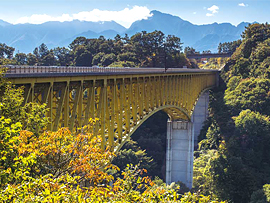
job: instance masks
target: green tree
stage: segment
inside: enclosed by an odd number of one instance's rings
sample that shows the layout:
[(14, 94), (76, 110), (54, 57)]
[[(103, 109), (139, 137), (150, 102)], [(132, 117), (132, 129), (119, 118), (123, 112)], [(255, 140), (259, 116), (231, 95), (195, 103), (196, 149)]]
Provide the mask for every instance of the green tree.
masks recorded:
[(27, 55), (23, 53), (17, 53), (15, 56), (15, 60), (17, 61), (18, 65), (26, 65), (27, 63)]
[(36, 55), (30, 53), (28, 54), (27, 55), (27, 64), (30, 65), (34, 65), (38, 63), (38, 59), (37, 59)]
[(60, 66), (64, 66), (69, 65), (71, 64), (72, 58), (71, 51), (68, 49), (64, 47), (58, 47), (53, 49), (53, 53), (55, 57), (57, 62)]
[(91, 66), (92, 64), (92, 54), (88, 51), (87, 50), (85, 46), (84, 45), (80, 45), (76, 47), (74, 54), (74, 64), (77, 66)]
[(15, 51), (15, 48), (7, 46), (5, 43), (0, 43), (0, 58), (3, 58), (12, 59), (14, 51)]
[(102, 66), (108, 66), (114, 62), (116, 61), (116, 55), (112, 53), (110, 54), (106, 54), (102, 57), (100, 63), (101, 61)]
[(186, 48), (185, 46), (184, 52), (186, 55), (191, 54), (196, 54), (200, 52), (198, 52), (192, 47), (187, 46)]

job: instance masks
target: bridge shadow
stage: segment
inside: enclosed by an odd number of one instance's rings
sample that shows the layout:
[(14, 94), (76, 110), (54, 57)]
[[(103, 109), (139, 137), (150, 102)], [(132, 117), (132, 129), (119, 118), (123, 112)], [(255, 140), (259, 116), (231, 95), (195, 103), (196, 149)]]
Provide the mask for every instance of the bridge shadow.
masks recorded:
[[(157, 176), (165, 182), (166, 166), (166, 141), (167, 125), (167, 121), (169, 118), (167, 114), (161, 110), (157, 112), (151, 116), (134, 132), (130, 138), (131, 142), (127, 141), (116, 155), (122, 154), (120, 156), (115, 158), (113, 163), (117, 165), (122, 169), (128, 164), (132, 163), (133, 164), (138, 164), (139, 160), (135, 157), (137, 151), (137, 156), (140, 156), (137, 150), (145, 150), (145, 156), (150, 157), (153, 161), (150, 163), (141, 163), (141, 165), (147, 167), (147, 175), (153, 177)], [(142, 160), (142, 162), (146, 162), (150, 160), (145, 157)]]

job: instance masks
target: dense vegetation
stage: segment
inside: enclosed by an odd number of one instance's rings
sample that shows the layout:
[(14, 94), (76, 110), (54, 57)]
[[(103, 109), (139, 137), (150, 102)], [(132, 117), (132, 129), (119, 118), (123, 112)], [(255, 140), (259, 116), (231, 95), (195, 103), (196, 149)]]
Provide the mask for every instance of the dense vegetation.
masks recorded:
[(149, 33), (144, 31), (131, 36), (125, 35), (125, 37), (121, 37), (120, 35), (116, 35), (114, 39), (105, 39), (102, 35), (97, 39), (88, 39), (84, 37), (78, 37), (70, 44), (68, 48), (63, 47), (59, 47), (49, 50), (45, 44), (42, 44), (34, 49), (32, 53), (27, 54), (23, 53), (16, 53), (14, 58), (13, 55), (15, 49), (4, 44), (0, 44), (0, 65), (10, 64), (25, 65), (64, 66), (91, 66), (96, 65), (100, 66), (121, 67), (181, 67), (185, 65), (189, 66), (188, 60), (185, 58), (184, 54), (180, 53), (182, 48), (182, 44), (179, 38), (172, 35), (165, 36), (161, 31), (156, 31)]
[[(226, 200), (237, 203), (252, 202), (265, 202), (269, 201), (269, 193), (270, 173), (270, 122), (269, 117), (270, 113), (269, 106), (270, 106), (269, 99), (270, 91), (269, 87), (270, 81), (269, 75), (270, 57), (270, 26), (267, 24), (252, 24), (244, 31), (241, 43), (225, 66), (222, 75), (224, 82), (219, 89), (214, 90), (211, 95), (210, 102), (210, 116), (206, 124), (209, 128), (201, 134), (199, 148), (195, 155), (196, 157), (194, 165), (194, 189), (206, 195), (210, 195), (221, 200)], [(240, 42), (230, 43), (235, 45)]]

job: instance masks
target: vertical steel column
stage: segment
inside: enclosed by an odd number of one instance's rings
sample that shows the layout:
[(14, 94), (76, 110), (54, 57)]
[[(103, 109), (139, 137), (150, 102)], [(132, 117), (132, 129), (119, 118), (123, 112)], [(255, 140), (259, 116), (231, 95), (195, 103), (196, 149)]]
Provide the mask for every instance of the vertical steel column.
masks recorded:
[(69, 82), (66, 82), (65, 85), (62, 85), (60, 96), (60, 100), (58, 102), (58, 108), (57, 108), (54, 122), (53, 131), (56, 131), (58, 128), (59, 123), (62, 112), (64, 100), (66, 99), (70, 99), (68, 97), (68, 91), (67, 91), (69, 84)]
[[(130, 96), (131, 94), (132, 109), (133, 125), (133, 126), (136, 125), (137, 121), (137, 100), (138, 102), (137, 98), (138, 92), (137, 84), (137, 79), (133, 79), (136, 80), (134, 83), (132, 77), (131, 79), (131, 91)], [(134, 95), (133, 97), (133, 93), (134, 91)]]
[(48, 130), (50, 130), (50, 132), (53, 128), (53, 114), (52, 110), (53, 106), (53, 82), (51, 82), (50, 85), (48, 95), (47, 102), (47, 106), (49, 110), (47, 116), (49, 117), (50, 121), (50, 123), (48, 125)]
[[(79, 115), (78, 116), (79, 112), (77, 112), (77, 108), (80, 108), (77, 106), (82, 105), (82, 101), (78, 101), (81, 99), (82, 91), (82, 82), (80, 82), (78, 86), (77, 85), (76, 90), (74, 102), (71, 116), (71, 120), (69, 126), (69, 128), (72, 132), (75, 125), (75, 121), (76, 117), (78, 118), (80, 116), (81, 118), (81, 115)], [(82, 111), (80, 112), (81, 114), (82, 112)]]
[(103, 85), (105, 85), (100, 83), (98, 84), (97, 85), (97, 89), (98, 99), (96, 119), (97, 117), (99, 120), (100, 121), (95, 123), (94, 132), (94, 136), (97, 136), (100, 129), (101, 118), (102, 110), (103, 98), (104, 94), (103, 93), (104, 89)]
[(123, 105), (124, 93), (123, 89), (124, 91), (124, 82), (122, 78), (120, 81), (119, 101), (119, 112), (118, 127), (118, 135), (119, 143), (121, 143), (123, 134)]
[(101, 139), (102, 137), (101, 147), (104, 151), (105, 148), (105, 141), (106, 143), (105, 137), (106, 121), (106, 117), (107, 101), (107, 79), (104, 79), (103, 82), (103, 88), (101, 102), (102, 102), (101, 105)]
[(165, 81), (164, 76), (160, 77), (162, 76), (159, 77), (160, 83), (159, 82), (160, 87), (159, 85), (160, 99), (160, 106), (163, 106), (164, 104), (164, 102), (165, 98), (164, 100), (165, 96), (165, 86), (164, 79)]
[(149, 108), (149, 101), (148, 103), (149, 99), (150, 95), (149, 96), (148, 87), (149, 84), (148, 79), (149, 81), (148, 77), (144, 77), (143, 80), (143, 92), (144, 98), (143, 96), (144, 100), (144, 108), (142, 108), (146, 111), (144, 112), (148, 112)]
[(144, 99), (143, 101), (144, 97), (144, 93), (143, 89), (144, 89), (142, 82), (142, 79), (138, 78), (139, 79), (138, 82), (138, 91), (139, 89), (138, 94), (139, 92), (138, 97), (139, 111), (139, 115), (141, 119), (143, 116), (143, 105)]
[(148, 89), (150, 96), (151, 94), (150, 99), (150, 109), (153, 110), (155, 106), (156, 90), (155, 78), (151, 77), (149, 77), (150, 81), (149, 82), (149, 91)]
[(116, 113), (117, 112), (116, 101), (117, 97), (116, 99), (116, 79), (114, 79), (111, 87), (112, 88), (112, 92), (111, 109), (111, 118), (110, 123), (109, 140), (109, 145), (112, 149), (114, 146), (114, 135), (115, 123)]
[(87, 125), (88, 123), (90, 118), (93, 118), (93, 114), (95, 114), (91, 112), (93, 112), (94, 102), (94, 81), (91, 81), (89, 84), (87, 98), (87, 102), (85, 110), (85, 116), (84, 123), (82, 124)]
[(131, 106), (132, 101), (131, 98), (132, 88), (131, 90), (132, 82), (130, 77), (128, 80), (127, 78), (127, 100), (125, 109), (126, 115), (126, 133), (129, 133), (130, 131), (130, 119), (131, 109), (130, 109), (132, 105)]
[(84, 82), (82, 79), (80, 82), (80, 88), (78, 100), (78, 113), (77, 117), (78, 121), (78, 127), (81, 128), (82, 126), (83, 106), (83, 98), (84, 94), (83, 96), (84, 84), (83, 86)]
[[(69, 124), (70, 111), (69, 102), (70, 93), (71, 94), (69, 90), (69, 86), (68, 84), (66, 89), (67, 93), (67, 96), (64, 101), (64, 127), (69, 127), (68, 123)], [(71, 131), (73, 130), (71, 129), (70, 129)]]

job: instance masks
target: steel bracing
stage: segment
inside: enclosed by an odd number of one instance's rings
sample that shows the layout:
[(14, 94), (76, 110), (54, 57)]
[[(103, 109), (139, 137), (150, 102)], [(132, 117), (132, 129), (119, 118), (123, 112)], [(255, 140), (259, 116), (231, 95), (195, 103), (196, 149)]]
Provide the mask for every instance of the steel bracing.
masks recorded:
[(72, 131), (76, 128), (80, 128), (88, 123), (90, 118), (99, 118), (94, 127), (94, 135), (100, 134), (103, 140), (102, 144), (104, 148), (108, 146), (115, 150), (119, 149), (123, 144), (145, 120), (158, 111), (162, 110), (166, 112), (172, 121), (179, 120), (190, 120), (194, 107), (199, 96), (203, 91), (217, 85), (218, 71), (190, 71), (186, 70), (172, 71), (152, 71), (155, 69), (139, 72), (130, 71), (116, 73), (104, 72), (101, 74), (85, 73), (81, 75), (61, 75), (57, 74), (45, 75), (33, 75), (29, 76), (21, 74), (7, 76), (12, 83), (19, 86), (23, 85), (25, 89), (24, 97), (26, 102), (47, 103), (48, 110), (48, 116), (52, 122), (48, 126), (48, 130), (56, 130), (61, 127), (69, 127)]

